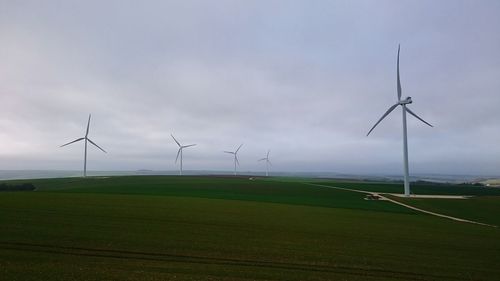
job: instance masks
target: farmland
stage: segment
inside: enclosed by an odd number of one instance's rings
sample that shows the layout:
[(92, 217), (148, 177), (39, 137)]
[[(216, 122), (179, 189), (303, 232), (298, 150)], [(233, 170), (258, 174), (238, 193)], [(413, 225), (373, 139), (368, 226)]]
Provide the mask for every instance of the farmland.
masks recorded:
[[(389, 202), (364, 200), (364, 194), (306, 185), (301, 180), (293, 181), (238, 178), (207, 177), (137, 176), (129, 177), (48, 179), (10, 182), (14, 184), (33, 183), (36, 191), (0, 192), (0, 279), (7, 280), (312, 280), (496, 280), (500, 274), (500, 229), (456, 222), (419, 213)], [(473, 193), (478, 196), (468, 200), (401, 199), (419, 207), (493, 224), (500, 224), (494, 214), (500, 211), (500, 192), (496, 189), (475, 189), (471, 187), (425, 187), (415, 187), (415, 192), (440, 194)], [(321, 184), (387, 192), (401, 191), (401, 185), (326, 181)]]

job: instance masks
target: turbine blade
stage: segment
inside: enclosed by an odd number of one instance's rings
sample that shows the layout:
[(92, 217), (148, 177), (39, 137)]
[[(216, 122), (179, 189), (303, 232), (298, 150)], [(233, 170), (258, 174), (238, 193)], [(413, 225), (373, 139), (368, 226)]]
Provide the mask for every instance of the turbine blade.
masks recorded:
[(266, 158), (270, 158), (269, 157), (270, 150), (268, 150)]
[(367, 137), (379, 123), (399, 105), (399, 103), (398, 103), (396, 104), (395, 104), (388, 109), (384, 114), (376, 123), (370, 130), (367, 134)]
[(62, 145), (59, 147), (63, 147), (76, 142), (83, 140), (85, 138), (80, 138), (75, 140)]
[(89, 114), (88, 122), (86, 132), (85, 137), (87, 137), (89, 132), (89, 128), (91, 116), (91, 114)]
[(235, 152), (236, 153), (239, 151), (243, 144), (244, 143), (242, 143)]
[(88, 138), (87, 139), (88, 141), (95, 146), (105, 153), (107, 153), (105, 150), (98, 146), (98, 145)]
[(269, 165), (273, 166), (271, 162), (271, 160), (270, 162), (268, 158), (267, 161), (269, 164)]
[(177, 141), (173, 135), (172, 133), (171, 135), (172, 137), (179, 147), (181, 147), (180, 143)]
[(398, 101), (402, 100), (401, 99), (402, 94), (402, 90), (400, 80), (399, 64), (400, 46), (401, 45), (398, 45), (398, 49), (397, 64), (397, 87)]
[(421, 118), (412, 111), (407, 107), (406, 108), (406, 109), (408, 112), (409, 113), (424, 123), (431, 127), (433, 127), (432, 125)]
[(193, 147), (191, 146), (196, 146), (196, 144), (192, 144), (188, 145), (182, 146), (182, 148)]
[(235, 160), (238, 166), (240, 166), (240, 164), (236, 155), (235, 153)]
[(262, 158), (262, 159), (257, 160), (259, 161), (263, 161), (268, 159), (266, 158)]
[(182, 149), (183, 148), (179, 148), (178, 151), (176, 158), (175, 163), (177, 163), (178, 158)]

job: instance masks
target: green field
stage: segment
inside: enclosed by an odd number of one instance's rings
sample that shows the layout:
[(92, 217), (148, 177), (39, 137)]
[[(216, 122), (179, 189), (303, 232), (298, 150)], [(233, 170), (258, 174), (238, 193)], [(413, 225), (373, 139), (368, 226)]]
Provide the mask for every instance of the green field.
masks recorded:
[[(296, 181), (209, 177), (136, 176), (130, 177), (49, 179), (11, 182), (32, 182), (36, 187), (36, 191), (0, 192), (0, 280), (500, 280), (500, 229), (456, 222), (415, 212), (389, 202), (363, 200), (364, 194), (312, 186)], [(471, 200), (413, 200), (410, 204), (487, 223), (500, 224), (494, 214), (500, 214), (500, 194), (494, 189), (468, 190), (479, 196)], [(402, 187), (398, 185), (326, 181), (321, 184), (387, 192)], [(463, 187), (427, 187), (434, 193), (459, 193)]]
[(496, 196), (478, 196), (465, 200), (433, 199), (417, 199), (413, 198), (411, 199), (391, 197), (392, 199), (426, 210), (465, 219), (493, 225), (500, 226), (500, 197)]
[[(442, 184), (433, 184), (429, 183), (421, 184), (416, 184), (412, 183), (411, 188), (411, 193), (414, 194), (443, 195), (459, 195), (482, 196), (500, 196), (500, 188), (493, 188), (481, 186), (468, 185)], [(316, 181), (315, 184), (323, 184), (338, 187), (361, 190), (388, 193), (403, 193), (403, 183), (376, 183), (360, 181), (331, 181)]]

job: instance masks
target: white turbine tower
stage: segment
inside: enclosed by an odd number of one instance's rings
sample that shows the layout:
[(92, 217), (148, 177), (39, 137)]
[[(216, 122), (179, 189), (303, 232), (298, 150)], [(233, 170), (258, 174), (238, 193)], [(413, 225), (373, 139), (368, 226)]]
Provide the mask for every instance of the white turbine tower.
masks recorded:
[(272, 165), (269, 159), (269, 156), (270, 150), (268, 150), (266, 157), (258, 160), (259, 161), (266, 161), (266, 177), (270, 176), (269, 175), (269, 165)]
[(84, 159), (84, 167), (83, 176), (86, 177), (87, 156), (87, 142), (89, 142), (98, 148), (102, 151), (106, 153), (106, 151), (100, 147), (90, 139), (88, 138), (91, 115), (89, 114), (88, 122), (86, 132), (84, 137), (80, 138), (65, 144), (60, 146), (61, 147), (67, 146), (67, 145), (83, 140), (85, 140)]
[(237, 150), (233, 152), (229, 151), (223, 151), (226, 153), (233, 154), (234, 156), (234, 175), (236, 175), (236, 169), (238, 164), (239, 167), (239, 162), (237, 156), (238, 151), (239, 151), (243, 144), (242, 144), (236, 149)]
[(176, 164), (180, 154), (180, 167), (179, 174), (182, 175), (183, 167), (183, 149), (189, 147), (197, 145), (195, 144), (185, 145), (183, 146), (178, 142), (172, 134), (171, 135), (172, 137), (176, 143), (179, 147), (175, 162)]
[(408, 157), (407, 132), (406, 112), (409, 113), (424, 123), (433, 128), (433, 126), (418, 116), (407, 107), (407, 105), (412, 103), (411, 97), (407, 97), (402, 100), (401, 98), (402, 92), (400, 80), (399, 67), (399, 59), (400, 47), (398, 44), (397, 69), (397, 92), (398, 102), (390, 107), (375, 124), (370, 130), (367, 135), (368, 136), (381, 121), (388, 115), (400, 104), (402, 108), (403, 130), (403, 144), (404, 166), (404, 196), (410, 196), (409, 174)]

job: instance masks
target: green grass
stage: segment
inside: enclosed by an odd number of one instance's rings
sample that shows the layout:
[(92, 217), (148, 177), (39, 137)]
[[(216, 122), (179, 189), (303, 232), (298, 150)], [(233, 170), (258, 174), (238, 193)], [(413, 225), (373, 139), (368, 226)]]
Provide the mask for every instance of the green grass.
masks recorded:
[(500, 226), (500, 196), (481, 196), (475, 197), (465, 200), (435, 199), (420, 199), (412, 198), (410, 199), (398, 197), (397, 198), (393, 196), (392, 199), (423, 209), (443, 214), (494, 225)]
[[(485, 196), (500, 196), (500, 188), (468, 185), (444, 184), (427, 184), (411, 183), (411, 194), (418, 194), (441, 195), (462, 195)], [(390, 193), (403, 193), (404, 188), (402, 183), (378, 183), (358, 181), (346, 181), (329, 180), (325, 181), (314, 182), (314, 183), (346, 188), (375, 192)]]
[(500, 275), (500, 233), (499, 229), (454, 222), (413, 212), (389, 203), (363, 200), (363, 194), (304, 185), (299, 182), (293, 183), (227, 178), (185, 177), (114, 177), (101, 179), (63, 179), (31, 180), (38, 189), (33, 192), (0, 192), (0, 280), (497, 280)]
[(120, 194), (162, 196), (175, 196), (205, 198), (267, 202), (300, 205), (320, 206), (364, 210), (373, 210), (393, 212), (413, 212), (406, 209), (387, 202), (363, 201), (364, 195), (346, 191), (338, 191), (330, 189), (305, 185), (301, 182), (287, 182), (259, 180), (252, 181), (244, 178), (220, 177), (137, 176), (127, 176), (125, 177), (93, 178), (44, 179), (37, 180), (35, 184), (39, 191), (48, 192), (111, 194)]

